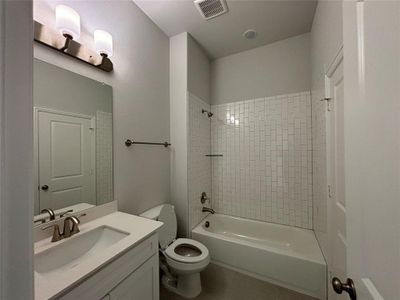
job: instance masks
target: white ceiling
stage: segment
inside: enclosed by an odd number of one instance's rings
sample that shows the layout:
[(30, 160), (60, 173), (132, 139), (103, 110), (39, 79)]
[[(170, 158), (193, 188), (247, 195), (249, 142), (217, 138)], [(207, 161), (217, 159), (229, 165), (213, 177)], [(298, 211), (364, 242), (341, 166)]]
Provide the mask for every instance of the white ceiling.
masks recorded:
[[(229, 11), (228, 13), (207, 21), (202, 18), (191, 0), (133, 0), (169, 37), (184, 32), (189, 32), (203, 47), (212, 59), (221, 57), (271, 43), (280, 40), (308, 32), (311, 28), (316, 6), (318, 0), (227, 0)], [(246, 40), (241, 34), (248, 29), (254, 29), (259, 33), (254, 40)]]

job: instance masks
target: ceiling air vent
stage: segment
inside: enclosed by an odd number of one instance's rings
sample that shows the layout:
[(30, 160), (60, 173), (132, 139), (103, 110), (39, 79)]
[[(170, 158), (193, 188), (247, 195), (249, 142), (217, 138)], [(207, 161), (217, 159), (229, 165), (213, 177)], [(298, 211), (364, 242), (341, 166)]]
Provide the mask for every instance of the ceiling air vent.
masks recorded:
[(225, 13), (228, 12), (228, 8), (225, 0), (195, 0), (194, 3), (203, 17), (207, 20), (216, 17)]

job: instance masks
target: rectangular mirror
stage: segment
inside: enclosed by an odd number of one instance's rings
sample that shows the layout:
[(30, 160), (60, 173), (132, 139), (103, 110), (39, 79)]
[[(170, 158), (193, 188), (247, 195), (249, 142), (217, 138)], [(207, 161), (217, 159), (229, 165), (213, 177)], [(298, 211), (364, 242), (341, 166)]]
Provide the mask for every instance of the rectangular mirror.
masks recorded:
[(43, 209), (50, 208), (59, 214), (69, 210), (76, 212), (98, 205), (113, 201), (113, 146), (112, 87), (105, 84), (39, 60), (34, 59), (34, 150), (35, 174), (34, 223), (39, 224), (50, 214), (42, 213)]

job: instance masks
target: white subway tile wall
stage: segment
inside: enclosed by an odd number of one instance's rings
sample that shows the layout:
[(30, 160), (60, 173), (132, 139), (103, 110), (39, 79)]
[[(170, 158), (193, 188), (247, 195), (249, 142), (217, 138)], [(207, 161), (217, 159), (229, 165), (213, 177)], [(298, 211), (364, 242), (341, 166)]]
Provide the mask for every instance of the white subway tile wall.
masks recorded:
[[(188, 94), (189, 133), (188, 139), (189, 143), (188, 152), (188, 187), (190, 231), (208, 214), (202, 213), (202, 205), (200, 201), (201, 195), (202, 192), (206, 192), (209, 197), (211, 197), (211, 158), (204, 156), (211, 153), (211, 123), (210, 119), (207, 115), (202, 113), (202, 109), (210, 110), (210, 105), (206, 103), (194, 95), (189, 93)], [(210, 202), (206, 202), (205, 205), (210, 206)]]
[(96, 191), (97, 205), (104, 204), (114, 200), (113, 197), (113, 168), (112, 161), (113, 157), (112, 148), (113, 144), (112, 135), (112, 114), (108, 112), (98, 111), (96, 113)]
[(214, 114), (211, 122), (212, 154), (223, 154), (223, 157), (212, 157), (212, 201), (213, 207), (218, 213), (312, 229), (312, 150), (311, 105), (310, 92), (305, 92), (217, 105), (210, 107)]

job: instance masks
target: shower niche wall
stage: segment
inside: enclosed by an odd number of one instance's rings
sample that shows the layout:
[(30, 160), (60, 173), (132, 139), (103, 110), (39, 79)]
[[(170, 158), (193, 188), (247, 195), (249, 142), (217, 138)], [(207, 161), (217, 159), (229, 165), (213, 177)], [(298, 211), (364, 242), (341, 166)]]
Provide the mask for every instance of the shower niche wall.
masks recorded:
[[(188, 93), (187, 102), (188, 100), (188, 114), (189, 120), (188, 125), (189, 129), (188, 140), (188, 155), (188, 188), (190, 231), (207, 215), (201, 211), (203, 206), (211, 207), (212, 187), (212, 178), (211, 174), (213, 157), (210, 157), (211, 151), (211, 117), (206, 113), (211, 111), (210, 105), (193, 94)], [(209, 197), (204, 204), (200, 202), (203, 191)], [(203, 112), (204, 109), (208, 112)]]

